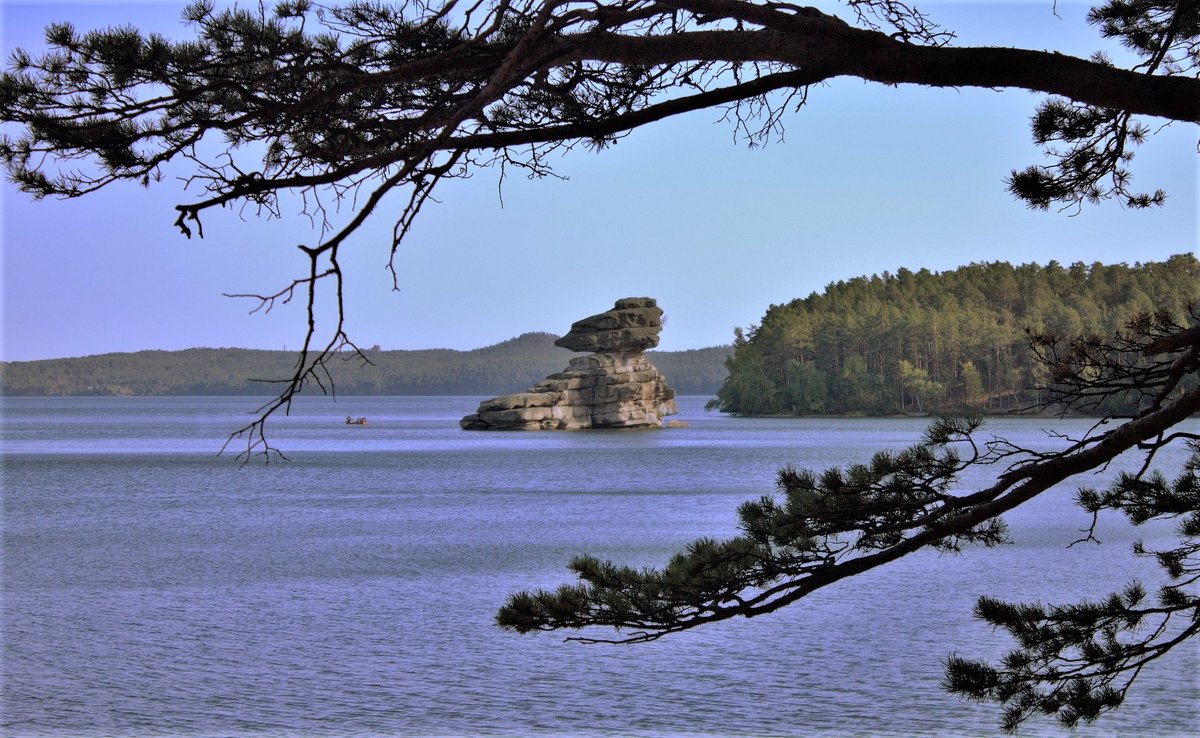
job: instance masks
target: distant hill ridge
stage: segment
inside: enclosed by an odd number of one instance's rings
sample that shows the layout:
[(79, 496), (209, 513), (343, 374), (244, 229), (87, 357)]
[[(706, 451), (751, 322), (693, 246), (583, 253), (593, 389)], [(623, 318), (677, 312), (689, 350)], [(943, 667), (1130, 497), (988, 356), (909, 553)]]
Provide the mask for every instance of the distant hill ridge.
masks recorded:
[[(0, 393), (11, 396), (50, 395), (264, 395), (274, 392), (270, 381), (290, 375), (296, 352), (229, 348), (194, 348), (174, 351), (153, 350), (23, 362), (0, 362)], [(466, 351), (447, 349), (407, 350), (366, 350), (371, 363), (366, 365), (348, 352), (345, 361), (334, 360), (329, 364), (337, 392), (344, 395), (496, 395), (522, 391), (552, 373), (562, 371), (575, 353), (555, 346), (556, 335), (534, 331), (487, 347)], [(679, 394), (714, 395), (726, 376), (724, 361), (732, 352), (731, 346), (671, 352), (655, 351), (647, 354)]]

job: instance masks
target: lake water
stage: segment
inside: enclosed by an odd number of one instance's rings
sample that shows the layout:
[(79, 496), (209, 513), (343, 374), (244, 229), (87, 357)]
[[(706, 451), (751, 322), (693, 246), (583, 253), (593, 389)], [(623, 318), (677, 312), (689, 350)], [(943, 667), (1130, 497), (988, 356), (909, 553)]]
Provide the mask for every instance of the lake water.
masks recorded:
[[(1101, 545), (1066, 547), (1089, 521), (1071, 502), (1073, 488), (1055, 490), (1007, 517), (1016, 545), (952, 556), (922, 554), (828, 589), (773, 615), (713, 625), (639, 646), (565, 644), (559, 634), (516, 636), (493, 626), (493, 614), (511, 592), (569, 582), (566, 561), (584, 551), (633, 565), (658, 565), (693, 537), (734, 535), (736, 504), (772, 491), (776, 469), (787, 463), (820, 468), (864, 459), (875, 449), (916, 442), (925, 422), (913, 419), (740, 419), (702, 412), (703, 398), (682, 398), (680, 416), (690, 427), (650, 432), (486, 433), (459, 431), (456, 420), (474, 410), (479, 398), (307, 399), (270, 430), (291, 461), (243, 467), (214, 451), (255, 406), (249, 398), (7, 398), (3, 400), (3, 734), (7, 736), (678, 735), (987, 735), (997, 733), (998, 708), (961, 701), (937, 688), (947, 653), (986, 657), (1004, 652), (1009, 642), (969, 616), (980, 594), (1059, 603), (1103, 596), (1139, 576), (1153, 589), (1156, 567), (1128, 554), (1131, 540), (1170, 542), (1170, 526), (1135, 530), (1113, 516), (1101, 521)], [(1075, 735), (1184, 735), (1200, 725), (1200, 649), (1189, 643), (1144, 673), (1121, 709)], [(991, 421), (986, 430), (1024, 442), (1045, 444), (1050, 421), (1006, 418)], [(1053, 722), (1034, 722), (1022, 734), (1061, 734)], [(370, 417), (366, 427), (345, 426), (345, 415)], [(1084, 421), (1052, 425), (1080, 431)]]

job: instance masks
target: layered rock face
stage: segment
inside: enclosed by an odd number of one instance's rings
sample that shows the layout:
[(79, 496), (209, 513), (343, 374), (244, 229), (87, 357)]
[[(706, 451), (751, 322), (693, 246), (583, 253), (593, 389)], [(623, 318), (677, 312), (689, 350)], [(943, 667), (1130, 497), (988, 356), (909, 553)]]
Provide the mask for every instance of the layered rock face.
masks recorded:
[(621, 355), (639, 354), (658, 345), (662, 324), (662, 312), (653, 298), (624, 298), (617, 301), (611, 310), (576, 321), (566, 335), (555, 341), (555, 345), (574, 351)]
[(627, 298), (617, 301), (612, 310), (585, 318), (573, 324), (569, 333), (555, 344), (576, 351), (591, 351), (590, 355), (571, 358), (567, 370), (552, 375), (525, 392), (490, 399), (481, 403), (476, 413), (462, 418), (460, 427), (470, 430), (548, 430), (561, 429), (662, 427), (664, 417), (677, 412), (673, 390), (667, 386), (665, 379), (642, 353), (657, 344), (662, 325), (662, 311), (652, 298)]

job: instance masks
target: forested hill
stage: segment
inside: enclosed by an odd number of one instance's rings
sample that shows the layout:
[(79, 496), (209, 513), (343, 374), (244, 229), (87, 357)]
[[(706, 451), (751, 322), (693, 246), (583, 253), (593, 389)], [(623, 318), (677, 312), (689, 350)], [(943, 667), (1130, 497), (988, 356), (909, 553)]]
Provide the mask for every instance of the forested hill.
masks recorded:
[[(8, 395), (262, 395), (273, 393), (273, 385), (253, 380), (289, 377), (296, 356), (293, 352), (238, 349), (198, 348), (179, 351), (146, 351), (38, 361), (0, 363), (0, 391)], [(554, 346), (555, 335), (547, 333), (529, 333), (501, 343), (470, 351), (444, 349), (397, 351), (368, 350), (370, 366), (351, 358), (330, 364), (337, 393), (345, 395), (497, 395), (525, 390), (549, 374), (563, 370), (574, 353)], [(729, 346), (677, 352), (648, 352), (649, 359), (661, 370), (678, 393), (713, 395), (725, 377), (724, 361), (731, 351)]]
[(1028, 347), (1025, 330), (1062, 336), (1093, 335), (1111, 337), (1137, 314), (1164, 310), (1183, 322), (1190, 304), (1200, 301), (1200, 262), (1190, 253), (1159, 263), (1104, 265), (1012, 265), (1005, 263), (973, 264), (947, 273), (901, 271), (830, 284), (822, 293), (769, 308), (758, 326), (736, 333), (735, 354), (728, 363), (729, 376), (710, 406), (740, 414), (888, 414), (970, 410), (1000, 412), (1026, 406), (1037, 399), (1031, 388), (1042, 384)]

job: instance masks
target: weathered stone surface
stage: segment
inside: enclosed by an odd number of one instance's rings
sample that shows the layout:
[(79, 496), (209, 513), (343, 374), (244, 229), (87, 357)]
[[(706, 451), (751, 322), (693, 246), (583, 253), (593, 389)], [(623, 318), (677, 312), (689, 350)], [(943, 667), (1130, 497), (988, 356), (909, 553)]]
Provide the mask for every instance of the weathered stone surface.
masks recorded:
[(558, 346), (576, 351), (586, 351), (600, 353), (639, 353), (657, 346), (662, 326), (662, 312), (653, 298), (624, 298), (616, 302), (613, 309), (576, 321), (567, 334), (554, 343)]
[(534, 388), (528, 392), (509, 395), (488, 400), (480, 406), (480, 410), (495, 411), (523, 408), (546, 407), (554, 405), (559, 399), (555, 392)]
[(641, 352), (658, 344), (662, 312), (651, 298), (627, 298), (618, 301), (612, 310), (576, 322), (568, 335), (556, 342), (559, 346), (597, 353), (572, 358), (566, 370), (551, 375), (526, 392), (489, 399), (481, 403), (476, 413), (462, 418), (460, 427), (470, 430), (522, 430), (663, 427), (664, 418), (677, 412), (674, 390), (667, 386), (666, 380)]

